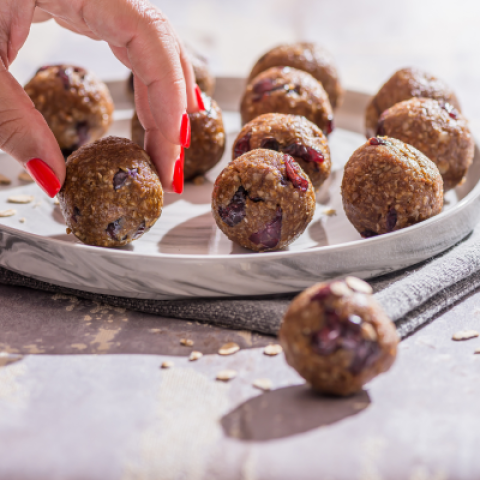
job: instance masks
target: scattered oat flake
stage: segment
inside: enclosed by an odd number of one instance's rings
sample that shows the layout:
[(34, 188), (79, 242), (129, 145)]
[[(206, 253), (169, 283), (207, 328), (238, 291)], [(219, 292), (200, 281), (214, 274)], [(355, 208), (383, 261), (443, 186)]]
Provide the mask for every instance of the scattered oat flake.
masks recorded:
[(336, 216), (336, 210), (332, 208), (327, 208), (323, 210), (323, 213), (328, 216)]
[(350, 276), (345, 279), (346, 284), (353, 290), (360, 293), (371, 294), (373, 293), (373, 290), (371, 286), (366, 282), (356, 277)]
[(193, 179), (193, 183), (198, 186), (200, 186), (204, 184), (205, 182), (205, 177), (203, 176), (198, 176)]
[(7, 200), (9, 203), (20, 204), (26, 204), (30, 203), (34, 200), (35, 196), (25, 195), (16, 195), (8, 198)]
[(34, 181), (30, 175), (26, 172), (22, 172), (18, 175), (18, 179), (25, 182), (28, 182), (32, 183)]
[(240, 347), (237, 343), (233, 342), (230, 342), (225, 344), (219, 349), (218, 353), (221, 355), (230, 355), (235, 353), (239, 351)]
[(256, 388), (265, 391), (269, 391), (271, 390), (273, 386), (271, 380), (265, 378), (261, 378), (255, 380), (252, 385)]
[(11, 180), (7, 177), (1, 174), (0, 175), (0, 185), (9, 185), (11, 184)]
[(189, 358), (190, 361), (194, 361), (199, 360), (202, 356), (203, 358), (203, 353), (202, 353), (198, 351), (192, 351)]
[(54, 205), (60, 205), (60, 203), (58, 197), (55, 197), (54, 201)]
[(480, 348), (477, 348), (474, 353), (475, 354), (480, 354)]
[(269, 344), (271, 345), (267, 345), (264, 349), (264, 354), (270, 356), (274, 356), (280, 354), (283, 350), (281, 346), (282, 345), (276, 344)]
[(181, 345), (190, 347), (194, 345), (194, 342), (192, 340), (188, 339), (181, 339), (180, 342)]
[(0, 211), (0, 217), (10, 217), (16, 215), (17, 211), (13, 209), (8, 209), (10, 210), (4, 210)]
[(161, 368), (164, 369), (168, 369), (174, 367), (174, 362), (170, 361), (164, 361), (163, 363), (162, 361)]
[(237, 372), (234, 370), (224, 370), (217, 373), (216, 379), (222, 381), (229, 381), (233, 379), (237, 376)]
[(453, 340), (458, 341), (462, 341), (467, 340), (478, 337), (480, 336), (480, 333), (474, 330), (466, 330), (464, 331), (460, 331), (455, 333), (452, 337)]
[(21, 223), (25, 223), (26, 222), (26, 218), (23, 217), (19, 219), (20, 224)]
[(351, 289), (347, 286), (347, 284), (341, 281), (335, 281), (330, 284), (330, 289), (333, 294), (337, 296), (347, 296), (352, 294), (352, 293)]

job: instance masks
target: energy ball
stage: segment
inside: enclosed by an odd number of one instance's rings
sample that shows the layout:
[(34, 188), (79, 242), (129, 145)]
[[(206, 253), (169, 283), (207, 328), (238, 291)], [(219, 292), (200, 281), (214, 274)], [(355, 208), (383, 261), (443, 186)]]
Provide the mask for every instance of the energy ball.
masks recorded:
[(453, 105), (431, 99), (421, 98), (412, 98), (412, 99), (401, 102), (388, 109), (381, 116), (378, 124), (377, 135), (393, 137), (411, 145), (419, 150), (437, 165), (444, 182), (444, 191), (451, 189), (463, 181), (468, 169), (472, 163), (474, 155), (474, 140), (468, 127), (468, 123), (464, 117)]
[(288, 67), (273, 67), (261, 73), (250, 82), (243, 97), (241, 104), (241, 114), (244, 125), (260, 115), (267, 113), (280, 113), (304, 116), (315, 124), (327, 135), (333, 131), (333, 112), (326, 92), (321, 84), (309, 74), (300, 70)]
[(303, 233), (313, 217), (315, 206), (315, 194), (309, 178), (291, 156), (270, 150), (258, 149), (246, 153), (231, 162), (218, 177), (215, 183), (212, 195), (212, 210), (217, 225), (229, 239), (248, 249), (256, 251), (269, 251), (278, 250), (290, 244)]
[(415, 68), (405, 68), (398, 71), (383, 85), (379, 91), (372, 99), (367, 107), (366, 114), (366, 134), (367, 138), (375, 136), (377, 131), (377, 126), (380, 115), (386, 110), (397, 103), (416, 97), (432, 98), (453, 105), (456, 109), (460, 111), (460, 105), (454, 93), (443, 81), (432, 75)]
[[(205, 173), (216, 165), (222, 158), (225, 148), (226, 137), (223, 122), (221, 109), (216, 102), (204, 93), (202, 93), (205, 110), (189, 115), (191, 127), (191, 145), (185, 152), (184, 178), (187, 181)], [(132, 140), (143, 148), (145, 132), (135, 111), (132, 121)]]
[(128, 139), (116, 137), (108, 137), (77, 149), (68, 159), (66, 166), (67, 171), (65, 183), (58, 195), (61, 209), (69, 230), (84, 243), (97, 246), (110, 247), (123, 246), (139, 238), (152, 227), (161, 215), (163, 203), (163, 190), (155, 168), (146, 152)]
[(420, 222), (440, 213), (443, 206), (443, 181), (436, 165), (417, 149), (399, 140), (387, 137), (374, 137), (355, 151), (345, 166), (341, 189), (344, 210), (349, 220), (361, 235), (366, 238), (398, 230)]
[(294, 158), (309, 177), (315, 190), (321, 186), (330, 174), (331, 168), (330, 151), (327, 139), (320, 129), (314, 124), (302, 116), (272, 113), (262, 115), (245, 125), (237, 137), (233, 147), (233, 160), (251, 150), (259, 149), (268, 149), (288, 154)]
[(108, 131), (113, 119), (114, 106), (107, 86), (92, 73), (83, 68), (70, 65), (57, 65), (41, 67), (25, 87), (25, 90), (33, 102), (36, 108), (42, 114), (53, 133), (62, 151), (66, 157), (81, 146), (99, 139)]
[(253, 68), (249, 77), (249, 81), (262, 72), (272, 67), (280, 66), (286, 66), (295, 68), (309, 73), (321, 83), (328, 95), (332, 108), (334, 109), (340, 106), (343, 94), (343, 90), (341, 86), (338, 74), (331, 55), (323, 48), (313, 43), (305, 42), (287, 44), (278, 46), (269, 51), (260, 58)]
[[(194, 70), (195, 80), (201, 91), (205, 92), (209, 96), (213, 95), (215, 88), (215, 78), (210, 71), (207, 60), (200, 54), (190, 49), (187, 49), (187, 54)], [(134, 90), (134, 77), (132, 72), (127, 80), (127, 89), (130, 94), (133, 94)]]
[(394, 325), (371, 295), (371, 287), (360, 279), (348, 276), (345, 280), (318, 284), (308, 289), (296, 297), (290, 305), (284, 317), (279, 336), (287, 361), (315, 390), (324, 393), (345, 396), (359, 392), (365, 384), (379, 374), (388, 371), (395, 359), (399, 338)]

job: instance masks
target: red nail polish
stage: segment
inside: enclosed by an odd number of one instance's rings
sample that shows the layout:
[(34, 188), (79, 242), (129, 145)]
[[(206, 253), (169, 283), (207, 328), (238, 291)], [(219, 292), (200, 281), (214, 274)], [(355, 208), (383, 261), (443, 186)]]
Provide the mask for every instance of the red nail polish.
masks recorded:
[(191, 134), (190, 120), (187, 113), (184, 113), (182, 117), (181, 129), (180, 134), (180, 140), (181, 146), (185, 148), (190, 148)]
[(183, 193), (184, 185), (184, 158), (183, 147), (181, 150), (180, 156), (175, 163), (173, 180), (172, 184), (172, 188), (175, 193), (179, 194)]
[(201, 91), (198, 85), (195, 85), (195, 93), (198, 107), (200, 111), (205, 111), (206, 109), (203, 100), (202, 96)]
[(26, 170), (39, 186), (48, 196), (52, 198), (60, 191), (61, 187), (60, 181), (58, 179), (51, 168), (42, 160), (38, 158), (35, 158), (28, 161), (25, 165)]

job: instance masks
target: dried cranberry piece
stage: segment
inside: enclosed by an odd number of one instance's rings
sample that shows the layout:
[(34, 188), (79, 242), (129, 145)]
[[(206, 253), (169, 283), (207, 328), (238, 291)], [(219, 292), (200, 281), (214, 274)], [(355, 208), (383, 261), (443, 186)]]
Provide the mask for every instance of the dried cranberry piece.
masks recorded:
[[(119, 241), (118, 236), (121, 230), (121, 229), (124, 222), (123, 216), (108, 225), (106, 230), (109, 235), (113, 240), (118, 241)], [(120, 240), (124, 240), (125, 237), (124, 237)]]
[(378, 137), (373, 137), (369, 139), (369, 144), (373, 146), (384, 145), (388, 145), (388, 143), (385, 139)]
[(234, 159), (240, 156), (249, 151), (250, 151), (250, 144), (251, 132), (249, 132), (243, 137), (239, 139), (236, 143), (234, 147)]
[(77, 223), (78, 223), (78, 216), (81, 216), (81, 213), (78, 207), (75, 206), (73, 210), (73, 213), (71, 217), (74, 222)]
[(233, 227), (239, 223), (245, 218), (246, 212), (246, 205), (247, 193), (243, 186), (240, 186), (234, 195), (227, 207), (220, 206), (218, 212), (223, 221), (229, 226)]
[(361, 236), (364, 238), (369, 238), (374, 237), (379, 235), (378, 233), (372, 230), (368, 229), (365, 230), (365, 231), (361, 233)]
[(253, 243), (257, 245), (261, 245), (266, 248), (273, 248), (277, 246), (279, 242), (281, 237), (282, 219), (282, 209), (278, 206), (276, 210), (275, 218), (270, 222), (267, 223), (263, 229), (257, 232), (250, 235), (249, 240)]
[(312, 296), (311, 301), (321, 301), (328, 297), (331, 293), (330, 285), (326, 285), (321, 288)]
[(59, 77), (63, 84), (64, 89), (67, 90), (70, 88), (70, 77), (68, 73), (68, 68), (62, 67), (60, 67), (57, 73), (58, 78)]
[(388, 232), (392, 232), (394, 229), (396, 225), (398, 216), (396, 210), (393, 206), (392, 208), (390, 208), (387, 214), (386, 221), (386, 227)]
[[(130, 180), (136, 177), (138, 173), (138, 169), (137, 168), (131, 169), (126, 168), (127, 171), (119, 170), (114, 176), (113, 180), (114, 190), (117, 190), (121, 188), (126, 184), (127, 180)], [(129, 184), (131, 183), (130, 181)]]
[(311, 147), (308, 147), (299, 143), (294, 143), (282, 148), (282, 152), (294, 157), (298, 157), (307, 162), (321, 163), (324, 162), (324, 158), (323, 153)]
[(381, 351), (378, 343), (365, 340), (363, 340), (357, 347), (355, 350), (355, 354), (349, 369), (352, 374), (356, 375), (360, 373), (364, 368), (369, 366), (373, 364), (377, 359), (380, 355)]
[(78, 144), (77, 148), (87, 143), (90, 139), (90, 131), (89, 124), (87, 121), (77, 122), (76, 128), (78, 139)]
[(273, 89), (283, 88), (283, 85), (277, 86), (274, 79), (266, 78), (261, 80), (254, 84), (252, 90), (254, 94), (252, 98), (253, 102), (261, 100), (265, 94), (270, 93)]
[(458, 117), (458, 112), (455, 107), (451, 104), (447, 102), (439, 102), (441, 106), (444, 110), (446, 110), (450, 117), (451, 118), (456, 120)]
[(280, 149), (280, 145), (276, 138), (271, 137), (267, 137), (267, 138), (262, 139), (260, 147), (263, 149), (267, 149), (277, 151), (281, 150)]
[(143, 221), (139, 226), (136, 232), (133, 236), (133, 240), (135, 240), (142, 236), (147, 230), (146, 228), (145, 221)]
[(300, 171), (300, 167), (289, 155), (285, 155), (284, 157), (287, 177), (292, 183), (294, 187), (299, 189), (304, 192), (308, 191), (309, 184), (307, 180), (301, 176)]

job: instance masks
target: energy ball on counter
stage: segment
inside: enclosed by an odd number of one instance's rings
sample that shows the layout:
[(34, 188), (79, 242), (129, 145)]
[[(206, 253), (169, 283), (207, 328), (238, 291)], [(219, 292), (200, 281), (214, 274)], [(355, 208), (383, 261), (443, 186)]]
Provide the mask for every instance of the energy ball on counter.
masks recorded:
[(318, 189), (330, 175), (331, 168), (330, 151), (327, 138), (317, 126), (302, 116), (272, 113), (259, 116), (244, 126), (233, 145), (233, 160), (249, 151), (257, 149), (269, 149), (288, 154), (294, 158), (309, 177), (313, 185), (314, 189)]
[(451, 189), (463, 181), (468, 169), (472, 163), (474, 155), (474, 140), (468, 127), (468, 123), (462, 114), (450, 104), (426, 98), (413, 98), (397, 104), (387, 110), (381, 115), (378, 125), (377, 134), (383, 136), (393, 137), (411, 145), (419, 150), (437, 165), (444, 182), (444, 191)]
[(295, 68), (309, 73), (321, 83), (328, 95), (332, 108), (334, 109), (340, 106), (343, 94), (343, 90), (341, 86), (338, 74), (331, 55), (323, 48), (313, 43), (305, 42), (287, 44), (278, 46), (270, 50), (259, 59), (253, 68), (249, 77), (249, 81), (262, 72), (272, 67), (280, 66), (286, 66)]
[[(185, 149), (185, 157), (184, 176), (185, 180), (190, 180), (205, 173), (216, 165), (222, 158), (225, 148), (226, 137), (223, 122), (221, 109), (216, 102), (204, 93), (202, 93), (205, 110), (189, 115), (191, 127), (191, 143), (190, 148)], [(143, 148), (145, 132), (135, 111), (132, 121), (132, 140)]]
[(108, 130), (113, 120), (114, 105), (107, 86), (90, 72), (83, 68), (70, 65), (57, 65), (41, 67), (25, 87), (25, 90), (50, 127), (63, 153), (67, 156), (84, 144), (100, 139)]
[(374, 137), (355, 151), (345, 166), (341, 189), (344, 210), (349, 220), (361, 235), (366, 238), (398, 230), (420, 222), (440, 213), (443, 206), (443, 181), (436, 165), (417, 149), (399, 140), (387, 137)]
[[(201, 91), (205, 92), (207, 95), (212, 96), (215, 89), (215, 78), (210, 71), (207, 60), (202, 55), (187, 48), (188, 57), (194, 70), (195, 80)], [(128, 93), (133, 94), (134, 90), (134, 76), (131, 72), (127, 82)]]
[(229, 239), (246, 248), (256, 251), (269, 251), (278, 250), (290, 244), (303, 233), (313, 217), (315, 206), (315, 196), (312, 184), (301, 168), (291, 156), (270, 150), (259, 149), (250, 151), (234, 160), (223, 170), (216, 180), (212, 195), (212, 210), (217, 225)]
[(309, 74), (300, 70), (289, 67), (273, 67), (261, 73), (248, 84), (241, 103), (241, 114), (243, 124), (247, 123), (260, 115), (267, 113), (278, 113), (291, 114), (303, 116), (314, 123), (327, 135), (333, 131), (333, 112), (326, 92), (321, 84)]
[(279, 336), (287, 361), (315, 390), (324, 393), (345, 396), (353, 394), (361, 390), (363, 385), (379, 374), (387, 371), (395, 360), (399, 338), (395, 326), (373, 298), (371, 287), (363, 281), (354, 277), (348, 277), (344, 280), (317, 284), (298, 295), (290, 305), (284, 317)]
[(386, 82), (372, 99), (367, 107), (366, 114), (366, 138), (375, 136), (377, 131), (377, 126), (380, 115), (386, 110), (396, 104), (414, 97), (432, 98), (453, 105), (456, 109), (460, 111), (460, 105), (453, 91), (441, 80), (434, 76), (415, 68), (406, 68), (398, 71)]
[(108, 137), (79, 148), (68, 158), (66, 180), (58, 196), (62, 213), (71, 232), (84, 243), (97, 246), (110, 247), (123, 246), (139, 238), (152, 227), (161, 215), (163, 203), (163, 190), (155, 168), (146, 152), (128, 139), (116, 137)]

